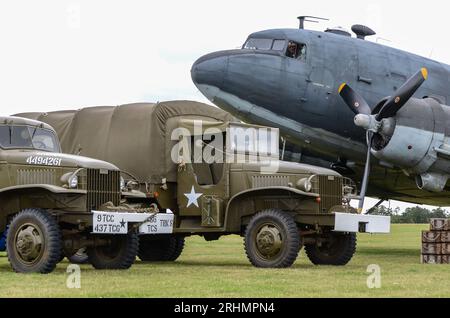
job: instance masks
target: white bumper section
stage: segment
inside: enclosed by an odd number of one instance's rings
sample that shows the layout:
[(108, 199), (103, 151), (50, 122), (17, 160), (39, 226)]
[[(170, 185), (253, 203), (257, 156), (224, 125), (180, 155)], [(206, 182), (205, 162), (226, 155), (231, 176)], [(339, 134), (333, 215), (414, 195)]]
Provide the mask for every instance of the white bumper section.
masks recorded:
[(386, 234), (390, 233), (391, 218), (388, 216), (378, 216), (366, 215), (343, 213), (335, 213), (335, 224), (334, 231), (339, 232), (363, 233), (382, 234)]
[(139, 225), (139, 234), (169, 234), (173, 233), (173, 225), (174, 217), (173, 213), (160, 213), (156, 214), (146, 213), (134, 213), (112, 212), (92, 211), (93, 215), (93, 233), (98, 234), (127, 234), (131, 228), (130, 225), (137, 224)]

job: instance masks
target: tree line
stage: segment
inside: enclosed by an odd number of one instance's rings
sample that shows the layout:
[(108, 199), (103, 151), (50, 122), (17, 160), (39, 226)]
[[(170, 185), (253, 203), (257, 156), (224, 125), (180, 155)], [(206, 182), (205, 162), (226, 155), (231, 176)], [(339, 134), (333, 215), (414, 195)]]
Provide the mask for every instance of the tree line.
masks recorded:
[(428, 224), (430, 221), (430, 219), (437, 218), (450, 218), (450, 214), (445, 210), (441, 208), (437, 208), (432, 210), (418, 206), (409, 208), (407, 208), (403, 211), (398, 207), (394, 209), (383, 206), (379, 206), (371, 211), (371, 214), (374, 215), (391, 216), (392, 223), (401, 224)]

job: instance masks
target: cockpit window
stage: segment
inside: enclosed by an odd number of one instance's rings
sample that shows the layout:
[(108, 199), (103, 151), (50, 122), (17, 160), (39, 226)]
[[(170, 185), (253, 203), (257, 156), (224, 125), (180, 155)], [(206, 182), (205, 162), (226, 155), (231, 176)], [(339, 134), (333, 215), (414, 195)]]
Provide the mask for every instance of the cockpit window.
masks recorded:
[(279, 51), (284, 51), (286, 42), (285, 40), (274, 40), (272, 48), (272, 50)]
[(301, 60), (305, 60), (306, 58), (306, 54), (307, 48), (305, 44), (299, 43), (293, 41), (289, 41), (288, 46), (286, 53), (286, 56), (292, 58)]
[(276, 39), (271, 39), (253, 38), (249, 38), (245, 44), (244, 43), (243, 49), (258, 50), (268, 50), (279, 51), (281, 52), (285, 50), (286, 44), (286, 40)]
[(60, 152), (59, 143), (57, 138), (53, 132), (49, 130), (37, 127), (6, 125), (0, 125), (0, 147), (6, 149), (20, 149), (22, 148), (39, 150), (53, 152)]
[(261, 50), (269, 50), (272, 48), (272, 44), (273, 40), (271, 39), (251, 38), (245, 43), (244, 48), (244, 49)]

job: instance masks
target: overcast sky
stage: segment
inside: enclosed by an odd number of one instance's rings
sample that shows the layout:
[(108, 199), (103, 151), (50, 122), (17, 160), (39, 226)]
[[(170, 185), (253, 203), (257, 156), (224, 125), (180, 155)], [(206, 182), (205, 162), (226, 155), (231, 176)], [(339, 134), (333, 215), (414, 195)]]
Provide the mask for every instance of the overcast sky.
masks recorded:
[(308, 24), (308, 28), (322, 30), (330, 26), (342, 26), (348, 29), (355, 23), (368, 25), (378, 33), (373, 40), (450, 64), (450, 51), (446, 33), (449, 28), (447, 5), (444, 1), (430, 0), (425, 2), (385, 1), (296, 1), (285, 0), (269, 1), (230, 0), (224, 1), (204, 0), (174, 1), (143, 1), (49, 0), (13, 1), (0, 1), (0, 112), (5, 115), (25, 111), (47, 111), (101, 105), (115, 105), (132, 102), (189, 99), (207, 102), (192, 83), (190, 76), (191, 65), (198, 57), (213, 51), (240, 47), (250, 32), (273, 28), (298, 28), (298, 15), (314, 15), (328, 18), (332, 21), (318, 25)]

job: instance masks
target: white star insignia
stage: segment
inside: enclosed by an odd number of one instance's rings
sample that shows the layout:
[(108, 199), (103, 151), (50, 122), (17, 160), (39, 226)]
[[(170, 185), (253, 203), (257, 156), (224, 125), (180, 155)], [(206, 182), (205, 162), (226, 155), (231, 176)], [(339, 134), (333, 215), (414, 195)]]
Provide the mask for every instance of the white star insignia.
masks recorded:
[(186, 193), (184, 194), (188, 199), (187, 207), (188, 209), (191, 205), (195, 205), (197, 207), (199, 207), (198, 200), (203, 194), (201, 193), (196, 193), (193, 185), (190, 193)]

